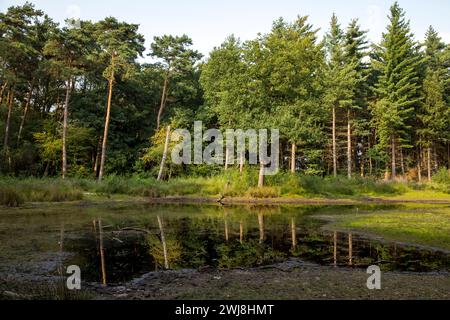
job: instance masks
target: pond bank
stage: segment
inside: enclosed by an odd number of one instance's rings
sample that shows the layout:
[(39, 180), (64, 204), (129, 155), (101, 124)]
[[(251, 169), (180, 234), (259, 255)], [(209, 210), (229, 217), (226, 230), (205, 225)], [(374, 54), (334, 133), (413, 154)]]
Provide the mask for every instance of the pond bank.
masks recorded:
[(180, 197), (174, 196), (172, 197), (152, 198), (148, 198), (143, 201), (158, 204), (190, 204), (213, 203), (236, 205), (242, 204), (263, 205), (326, 205), (344, 205), (367, 204), (399, 204), (403, 203), (424, 204), (450, 204), (450, 199), (438, 199), (434, 200), (430, 199), (405, 200), (382, 198), (370, 198), (370, 197), (358, 199), (347, 199), (311, 198), (274, 198), (264, 199), (228, 197), (220, 199), (221, 198), (203, 197)]
[(321, 299), (327, 300), (334, 299), (362, 299), (366, 300), (377, 299), (395, 300), (406, 299), (450, 299), (450, 275), (446, 273), (408, 273), (382, 272), (382, 290), (367, 290), (366, 283), (368, 276), (364, 270), (337, 268), (316, 265), (303, 262), (299, 260), (291, 260), (281, 264), (250, 269), (218, 270), (195, 270), (169, 271), (147, 274), (137, 280), (127, 283), (114, 286), (103, 287), (99, 286), (91, 287), (90, 290), (96, 299), (108, 299), (131, 300), (139, 299), (162, 300), (166, 299), (173, 300), (182, 299), (205, 300), (213, 299), (236, 300), (277, 299), (298, 300)]

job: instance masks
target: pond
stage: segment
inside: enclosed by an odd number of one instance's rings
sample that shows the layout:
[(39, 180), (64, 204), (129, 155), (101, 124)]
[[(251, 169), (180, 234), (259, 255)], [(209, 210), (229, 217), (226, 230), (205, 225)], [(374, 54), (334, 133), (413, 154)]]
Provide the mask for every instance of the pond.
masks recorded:
[(170, 205), (104, 204), (103, 205), (80, 205), (58, 205), (10, 210), (0, 213), (0, 276), (19, 274), (31, 276), (47, 276), (56, 275), (70, 265), (80, 265), (83, 281), (110, 284), (129, 281), (151, 271), (209, 268), (250, 268), (278, 263), (294, 258), (307, 262), (344, 268), (365, 268), (376, 263), (383, 270), (405, 272), (450, 271), (450, 254), (372, 239), (350, 233), (344, 233), (323, 228), (326, 222), (319, 217), (356, 212), (363, 214), (374, 210), (401, 209), (402, 205), (330, 206), (265, 206)]

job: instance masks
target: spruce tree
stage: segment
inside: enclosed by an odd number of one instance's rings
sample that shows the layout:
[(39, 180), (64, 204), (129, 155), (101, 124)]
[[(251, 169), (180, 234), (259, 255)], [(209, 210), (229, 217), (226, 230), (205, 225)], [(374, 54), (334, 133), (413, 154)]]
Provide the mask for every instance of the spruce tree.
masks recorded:
[(409, 147), (413, 144), (411, 131), (415, 113), (420, 101), (419, 91), (420, 87), (418, 73), (421, 61), (421, 57), (418, 52), (418, 46), (411, 33), (409, 23), (405, 18), (405, 13), (396, 2), (390, 9), (389, 24), (380, 44), (375, 47), (372, 62), (373, 67), (378, 74), (378, 78), (374, 88), (377, 99), (372, 111), (377, 130), (378, 148), (386, 155), (390, 155), (391, 165), (391, 178), (396, 179), (396, 152)]
[[(331, 112), (332, 118), (332, 149), (333, 175), (337, 176), (338, 171), (337, 128), (337, 122), (343, 119), (338, 119), (338, 112), (345, 112), (347, 127), (347, 136), (349, 141), (351, 141), (350, 115), (352, 107), (354, 106), (355, 88), (361, 79), (358, 79), (358, 74), (357, 70), (359, 63), (359, 59), (346, 59), (345, 44), (345, 36), (334, 13), (330, 23), (330, 29), (325, 38), (328, 62), (325, 73), (325, 84), (326, 88), (324, 100)], [(352, 173), (351, 154), (351, 143), (347, 143), (347, 173), (350, 178)]]

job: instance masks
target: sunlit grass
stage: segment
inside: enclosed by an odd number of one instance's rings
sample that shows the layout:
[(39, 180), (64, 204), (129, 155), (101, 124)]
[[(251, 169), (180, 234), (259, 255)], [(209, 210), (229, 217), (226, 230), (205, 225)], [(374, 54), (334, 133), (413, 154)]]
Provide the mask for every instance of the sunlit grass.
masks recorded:
[(402, 211), (390, 211), (374, 213), (346, 215), (342, 216), (336, 216), (336, 220), (335, 227), (365, 232), (390, 240), (420, 244), (450, 250), (450, 207), (432, 209), (425, 207)]

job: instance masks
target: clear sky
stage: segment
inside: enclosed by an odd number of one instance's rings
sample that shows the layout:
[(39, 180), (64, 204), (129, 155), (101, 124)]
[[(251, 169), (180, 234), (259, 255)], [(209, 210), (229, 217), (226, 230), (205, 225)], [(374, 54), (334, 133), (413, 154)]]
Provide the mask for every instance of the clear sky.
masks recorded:
[[(272, 22), (280, 16), (289, 21), (294, 20), (297, 15), (308, 15), (312, 24), (317, 28), (322, 28), (321, 35), (327, 29), (331, 15), (335, 11), (344, 27), (353, 18), (359, 18), (363, 29), (370, 30), (369, 40), (378, 42), (386, 26), (388, 10), (394, 0), (232, 0), (193, 0), (189, 1), (175, 0), (127, 0), (30, 0), (38, 8), (43, 10), (57, 22), (63, 22), (65, 18), (76, 16), (86, 20), (96, 21), (108, 16), (114, 16), (121, 20), (140, 25), (140, 32), (146, 37), (147, 49), (154, 36), (165, 34), (179, 35), (185, 33), (193, 39), (195, 48), (205, 55), (215, 46), (219, 45), (229, 34), (234, 34), (242, 40), (252, 39), (260, 32), (264, 33), (270, 30)], [(411, 27), (418, 40), (422, 40), (429, 25), (433, 25), (444, 40), (450, 43), (450, 0), (399, 0), (400, 5), (406, 10), (407, 16), (411, 21)], [(23, 4), (26, 0), (0, 0), (0, 9), (3, 13), (9, 6)]]

